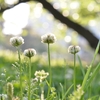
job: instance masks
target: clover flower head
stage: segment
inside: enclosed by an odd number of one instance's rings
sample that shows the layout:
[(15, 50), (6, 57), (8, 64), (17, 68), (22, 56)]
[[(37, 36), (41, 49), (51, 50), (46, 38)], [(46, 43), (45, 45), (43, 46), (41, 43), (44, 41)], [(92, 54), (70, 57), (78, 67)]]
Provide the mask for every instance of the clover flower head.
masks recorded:
[(54, 34), (50, 33), (49, 33), (47, 34), (46, 34), (42, 36), (41, 37), (41, 42), (44, 43), (54, 43), (56, 40), (56, 38)]
[(34, 56), (35, 54), (36, 56), (36, 50), (32, 48), (24, 50), (24, 55), (30, 58)]
[(43, 70), (39, 71), (36, 71), (35, 74), (36, 78), (40, 80), (41, 83), (44, 79), (46, 79), (49, 74), (50, 73), (47, 73)]
[(72, 45), (68, 47), (68, 53), (75, 54), (77, 53), (82, 49), (78, 46), (76, 46)]
[(17, 37), (19, 36), (10, 38), (10, 44), (15, 47), (17, 47), (23, 44), (24, 44), (24, 39), (21, 37)]

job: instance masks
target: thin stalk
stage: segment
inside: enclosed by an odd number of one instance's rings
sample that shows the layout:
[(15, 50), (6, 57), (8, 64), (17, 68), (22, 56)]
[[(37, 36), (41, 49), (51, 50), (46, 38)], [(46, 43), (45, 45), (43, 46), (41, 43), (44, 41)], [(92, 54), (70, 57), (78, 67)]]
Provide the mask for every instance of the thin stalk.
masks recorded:
[(62, 99), (63, 100), (65, 100), (66, 96), (69, 92), (73, 86), (73, 84), (72, 84), (65, 93)]
[[(64, 97), (64, 88), (63, 88), (63, 85), (60, 83), (60, 86), (61, 86), (61, 96), (62, 96), (62, 98)], [(62, 99), (63, 100), (63, 99)]]
[(89, 90), (88, 94), (89, 92), (88, 97), (89, 99), (91, 96), (91, 84), (90, 84), (89, 88), (88, 92)]
[(90, 85), (94, 78), (97, 74), (100, 68), (100, 62), (95, 68), (93, 72), (92, 73), (91, 77), (89, 78), (87, 84), (86, 82), (86, 87), (87, 89), (89, 85)]
[(29, 58), (29, 83), (28, 96), (28, 100), (31, 100), (31, 58)]
[(64, 91), (66, 91), (66, 85), (67, 87), (66, 79), (65, 74), (66, 76), (66, 66), (64, 66)]
[(51, 69), (50, 56), (50, 46), (48, 42), (48, 58), (49, 70), (50, 77), (49, 78), (49, 82), (50, 86), (48, 92), (48, 96), (49, 96), (51, 84), (51, 76), (52, 72), (51, 74)]
[(74, 92), (76, 89), (76, 54), (74, 54), (74, 74), (73, 78), (74, 86)]
[(87, 71), (83, 81), (82, 84), (82, 90), (86, 89), (85, 88), (86, 83), (91, 70), (92, 66), (90, 65)]
[(51, 69), (50, 56), (50, 46), (48, 42), (48, 56), (49, 68), (50, 80), (49, 78), (50, 87), (51, 85)]
[(44, 100), (44, 89), (45, 88), (41, 87), (41, 100)]
[(17, 48), (18, 52), (18, 56), (20, 69), (20, 100), (24, 99), (23, 98), (22, 85), (22, 68), (21, 61), (20, 52), (19, 48)]

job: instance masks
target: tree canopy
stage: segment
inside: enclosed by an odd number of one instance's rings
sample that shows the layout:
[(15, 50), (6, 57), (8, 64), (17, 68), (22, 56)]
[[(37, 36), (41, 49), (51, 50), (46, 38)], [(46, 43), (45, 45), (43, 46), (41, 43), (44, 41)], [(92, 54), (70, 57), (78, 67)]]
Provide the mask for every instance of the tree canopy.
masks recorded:
[(91, 20), (94, 20), (99, 21), (100, 19), (99, 20), (100, 13), (99, 0), (89, 0), (85, 2), (84, 0), (62, 0), (64, 1), (60, 0), (13, 0), (15, 1), (11, 4), (8, 4), (3, 1), (5, 0), (0, 0), (0, 9), (1, 7), (0, 12), (1, 14), (6, 10), (11, 8), (19, 4), (19, 3), (30, 2), (40, 2), (46, 10), (50, 12), (55, 18), (56, 19), (60, 21), (66, 25), (70, 28), (74, 29), (79, 34), (85, 38), (86, 38), (92, 48), (96, 48), (96, 46), (99, 40), (96, 36), (95, 38), (93, 31), (92, 33), (88, 28), (86, 28), (90, 23)]

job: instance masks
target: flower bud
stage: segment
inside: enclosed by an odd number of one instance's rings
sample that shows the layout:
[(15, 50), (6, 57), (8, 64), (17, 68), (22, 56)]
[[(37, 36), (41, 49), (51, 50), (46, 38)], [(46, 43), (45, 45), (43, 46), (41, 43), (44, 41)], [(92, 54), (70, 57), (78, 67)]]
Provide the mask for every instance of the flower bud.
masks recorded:
[(24, 44), (24, 39), (21, 37), (13, 37), (11, 38), (10, 39), (10, 44), (15, 47), (17, 47), (23, 44)]
[(71, 45), (70, 47), (69, 45), (68, 51), (69, 53), (74, 54), (78, 53), (78, 52), (82, 49), (78, 46)]
[(49, 33), (47, 34), (46, 34), (42, 36), (41, 37), (41, 42), (44, 43), (54, 43), (56, 40), (56, 38), (54, 34), (50, 33)]
[(7, 83), (7, 92), (8, 100), (12, 100), (13, 96), (13, 84), (11, 83)]
[(30, 58), (35, 55), (36, 55), (36, 50), (31, 48), (29, 49), (24, 50), (24, 55)]

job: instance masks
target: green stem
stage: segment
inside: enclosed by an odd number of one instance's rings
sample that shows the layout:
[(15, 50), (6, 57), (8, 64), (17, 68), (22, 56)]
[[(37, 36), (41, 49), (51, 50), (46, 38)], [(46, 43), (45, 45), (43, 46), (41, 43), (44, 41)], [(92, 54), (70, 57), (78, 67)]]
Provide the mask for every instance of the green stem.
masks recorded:
[(44, 89), (45, 88), (41, 87), (41, 100), (44, 100)]
[(88, 98), (92, 97), (91, 96), (91, 84), (90, 84), (89, 88), (88, 92), (89, 90), (88, 94), (89, 92), (88, 96), (89, 94)]
[(48, 42), (48, 57), (49, 69), (49, 75), (50, 73), (49, 82), (50, 86), (48, 92), (48, 96), (49, 96), (51, 84), (51, 79), (52, 75), (51, 77), (52, 72), (51, 74), (51, 69), (50, 56), (50, 46)]
[(28, 100), (31, 100), (31, 58), (29, 58), (29, 83), (28, 96)]
[(64, 88), (66, 92), (66, 87), (67, 85), (65, 76), (66, 74), (66, 66), (64, 66)]
[(74, 92), (76, 89), (76, 54), (74, 54), (74, 74), (73, 78), (74, 86)]
[(18, 52), (18, 56), (20, 69), (20, 100), (24, 99), (23, 98), (22, 87), (22, 68), (21, 61), (20, 52), (19, 48), (17, 48)]

